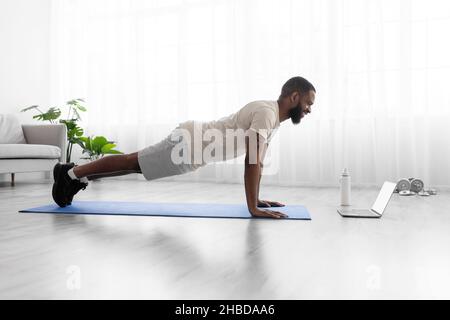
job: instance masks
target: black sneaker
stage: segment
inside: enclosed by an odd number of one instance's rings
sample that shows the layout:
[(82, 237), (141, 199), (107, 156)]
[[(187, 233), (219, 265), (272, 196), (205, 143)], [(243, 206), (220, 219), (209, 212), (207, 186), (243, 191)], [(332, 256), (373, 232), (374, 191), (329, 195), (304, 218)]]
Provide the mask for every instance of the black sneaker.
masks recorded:
[(54, 182), (52, 190), (52, 196), (55, 202), (61, 207), (65, 207), (69, 202), (67, 196), (68, 187), (70, 184), (70, 180), (72, 180), (67, 173), (70, 169), (74, 167), (74, 163), (69, 163), (65, 164), (57, 163), (54, 167), (53, 172)]
[(86, 189), (86, 188), (88, 184), (86, 183), (84, 183), (79, 180), (75, 180), (71, 179), (71, 181), (68, 187), (68, 191), (67, 198), (68, 196), (68, 201), (67, 205), (71, 205), (74, 195), (80, 191)]
[(64, 207), (71, 204), (74, 195), (80, 190), (86, 188), (87, 184), (80, 181), (71, 179), (67, 172), (75, 166), (74, 162), (65, 164), (57, 163), (53, 170), (54, 182), (52, 190), (52, 195), (54, 200), (60, 207)]

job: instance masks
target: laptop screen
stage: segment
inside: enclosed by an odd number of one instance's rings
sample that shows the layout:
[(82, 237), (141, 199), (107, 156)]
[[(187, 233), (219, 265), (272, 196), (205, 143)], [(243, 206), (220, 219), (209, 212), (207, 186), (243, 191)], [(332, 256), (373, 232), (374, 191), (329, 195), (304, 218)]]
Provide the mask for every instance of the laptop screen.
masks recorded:
[(395, 183), (385, 181), (383, 185), (381, 191), (380, 191), (376, 200), (371, 209), (377, 213), (381, 215), (385, 209), (396, 187)]

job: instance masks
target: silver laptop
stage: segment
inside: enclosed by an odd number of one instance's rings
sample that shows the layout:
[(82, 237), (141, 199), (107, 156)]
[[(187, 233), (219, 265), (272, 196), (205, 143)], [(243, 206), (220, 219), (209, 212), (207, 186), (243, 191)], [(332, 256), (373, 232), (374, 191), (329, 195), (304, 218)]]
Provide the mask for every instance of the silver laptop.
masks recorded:
[(365, 218), (380, 218), (382, 215), (396, 187), (396, 183), (385, 181), (374, 203), (370, 209), (360, 209), (352, 208), (351, 206), (347, 207), (341, 207), (337, 210), (340, 215), (344, 217)]

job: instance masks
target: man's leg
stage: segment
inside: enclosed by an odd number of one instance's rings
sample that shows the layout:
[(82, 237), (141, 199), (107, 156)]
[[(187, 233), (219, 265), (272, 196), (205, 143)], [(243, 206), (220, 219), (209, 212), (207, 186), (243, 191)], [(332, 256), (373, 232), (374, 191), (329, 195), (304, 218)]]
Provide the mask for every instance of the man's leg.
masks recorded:
[(82, 165), (77, 166), (73, 168), (73, 172), (77, 178), (87, 177), (90, 180), (95, 178), (116, 176), (134, 173), (141, 173), (140, 167), (138, 161), (138, 152), (122, 155), (114, 155), (108, 156), (92, 162)]
[(138, 152), (130, 154), (122, 155), (116, 155), (108, 156), (84, 165), (76, 166), (72, 163), (68, 164), (56, 164), (53, 170), (54, 182), (52, 190), (52, 195), (54, 200), (61, 208), (71, 204), (74, 196), (77, 192), (87, 187), (87, 180), (97, 178), (115, 176), (133, 173), (138, 173), (141, 171), (138, 161)]
[(131, 174), (137, 173), (141, 173), (143, 172), (132, 170), (122, 170), (120, 171), (107, 173), (103, 173), (90, 175), (86, 177), (89, 181), (92, 180), (104, 178), (108, 178), (117, 176), (121, 176)]

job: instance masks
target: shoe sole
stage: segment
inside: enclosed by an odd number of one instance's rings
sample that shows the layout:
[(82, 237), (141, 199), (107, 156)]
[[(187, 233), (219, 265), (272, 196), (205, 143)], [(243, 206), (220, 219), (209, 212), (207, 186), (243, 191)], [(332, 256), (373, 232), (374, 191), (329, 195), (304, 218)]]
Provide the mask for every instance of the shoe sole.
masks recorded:
[(59, 175), (61, 170), (61, 164), (57, 163), (59, 164), (56, 164), (53, 170), (53, 174), (54, 182), (52, 189), (52, 193), (53, 199), (60, 207), (65, 207), (66, 205), (65, 203), (59, 204), (61, 203), (58, 203), (53, 195), (54, 195), (56, 190), (58, 189), (58, 185), (57, 183), (59, 179)]

